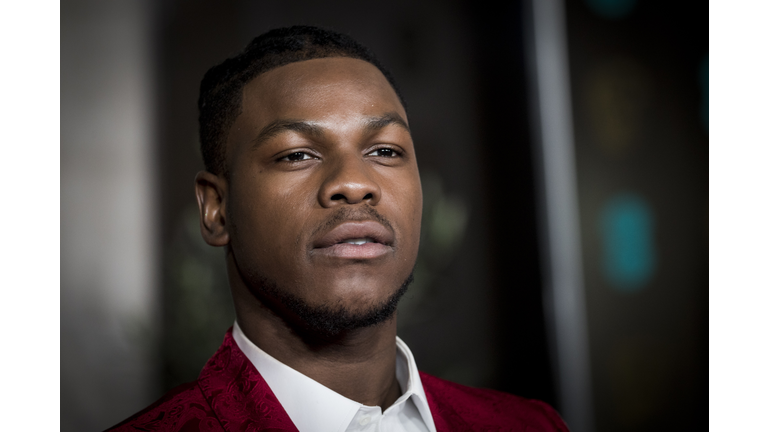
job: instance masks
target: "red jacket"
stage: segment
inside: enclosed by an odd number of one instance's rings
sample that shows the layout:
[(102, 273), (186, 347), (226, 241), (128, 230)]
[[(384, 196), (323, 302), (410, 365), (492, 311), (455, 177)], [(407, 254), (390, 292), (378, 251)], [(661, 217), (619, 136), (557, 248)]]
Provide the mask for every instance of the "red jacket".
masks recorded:
[[(230, 329), (226, 334), (223, 344), (206, 364), (197, 380), (177, 387), (166, 394), (158, 401), (114, 427), (109, 431), (144, 431), (177, 432), (208, 431), (212, 432), (297, 431), (291, 420), (259, 373), (238, 347), (233, 338)], [(437, 431), (510, 431), (533, 432), (567, 431), (567, 427), (556, 412), (547, 404), (492, 390), (471, 388), (420, 373), (422, 382)]]

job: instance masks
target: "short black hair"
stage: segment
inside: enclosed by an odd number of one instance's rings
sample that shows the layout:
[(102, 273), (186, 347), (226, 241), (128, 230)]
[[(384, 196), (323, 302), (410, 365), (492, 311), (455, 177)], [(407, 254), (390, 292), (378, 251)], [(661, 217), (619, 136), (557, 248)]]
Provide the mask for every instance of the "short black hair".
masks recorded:
[(405, 109), (405, 102), (392, 76), (370, 50), (347, 35), (318, 27), (301, 25), (271, 30), (253, 39), (243, 51), (208, 70), (201, 83), (198, 103), (201, 151), (206, 170), (215, 174), (226, 174), (225, 149), (226, 136), (231, 126), (242, 111), (242, 93), (244, 86), (259, 75), (268, 71), (287, 64), (312, 59), (332, 57), (345, 57), (363, 60), (372, 64), (380, 70), (394, 90)]

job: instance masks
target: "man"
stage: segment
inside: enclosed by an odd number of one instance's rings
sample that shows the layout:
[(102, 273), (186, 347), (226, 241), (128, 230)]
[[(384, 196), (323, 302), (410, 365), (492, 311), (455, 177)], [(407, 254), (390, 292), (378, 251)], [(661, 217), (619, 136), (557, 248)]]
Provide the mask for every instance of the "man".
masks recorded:
[(175, 388), (153, 405), (117, 426), (114, 430), (198, 431), (294, 430), (307, 431), (389, 431), (508, 430), (567, 431), (560, 417), (546, 404), (493, 391), (468, 388), (418, 372), (411, 351), (396, 335), (396, 305), (411, 281), (418, 250), (422, 204), (420, 179), (405, 106), (392, 78), (369, 51), (347, 36), (312, 27), (299, 26), (270, 31), (258, 37), (240, 54), (211, 69), (203, 79), (199, 103), (201, 142), (206, 169), (195, 177), (202, 235), (209, 245), (225, 247), (228, 273), (237, 319), (218, 350), (203, 369), (197, 381)]

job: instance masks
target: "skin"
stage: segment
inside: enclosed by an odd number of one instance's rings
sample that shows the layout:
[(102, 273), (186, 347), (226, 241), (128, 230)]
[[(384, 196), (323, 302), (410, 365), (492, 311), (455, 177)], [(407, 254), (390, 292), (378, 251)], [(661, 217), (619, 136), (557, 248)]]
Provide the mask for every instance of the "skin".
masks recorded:
[[(242, 112), (233, 125), (227, 139), (227, 176), (201, 172), (196, 177), (196, 192), (200, 210), (202, 236), (209, 245), (226, 247), (228, 272), (238, 323), (248, 338), (271, 356), (339, 393), (362, 404), (387, 408), (402, 394), (395, 377), (396, 344), (396, 316), (378, 325), (347, 331), (332, 337), (312, 333), (296, 316), (259, 289), (264, 278), (273, 282), (276, 286), (314, 306), (342, 307), (355, 314), (370, 310), (393, 295), (412, 271), (417, 256), (422, 206), (422, 194), (415, 152), (404, 108), (380, 70), (365, 61), (347, 58), (324, 58), (288, 64), (262, 74), (246, 85), (243, 91)], [(369, 244), (367, 250), (343, 246), (333, 250), (320, 248), (318, 243), (342, 222), (354, 228), (373, 223), (390, 238), (387, 244)], [(353, 256), (339, 256), (338, 250), (349, 252)], [(373, 217), (369, 209), (373, 209), (381, 218)]]

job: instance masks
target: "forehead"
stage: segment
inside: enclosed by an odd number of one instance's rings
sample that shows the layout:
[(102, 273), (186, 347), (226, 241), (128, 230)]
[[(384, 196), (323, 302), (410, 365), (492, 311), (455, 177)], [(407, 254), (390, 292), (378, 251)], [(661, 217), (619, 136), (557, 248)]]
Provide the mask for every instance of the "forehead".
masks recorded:
[(406, 114), (394, 90), (379, 69), (367, 62), (357, 59), (341, 57), (335, 57), (302, 61), (282, 66), (262, 74), (246, 85), (243, 91), (242, 112), (251, 121), (263, 124), (282, 118), (322, 120), (324, 118), (358, 116), (373, 116), (386, 112), (397, 112), (405, 120)]

